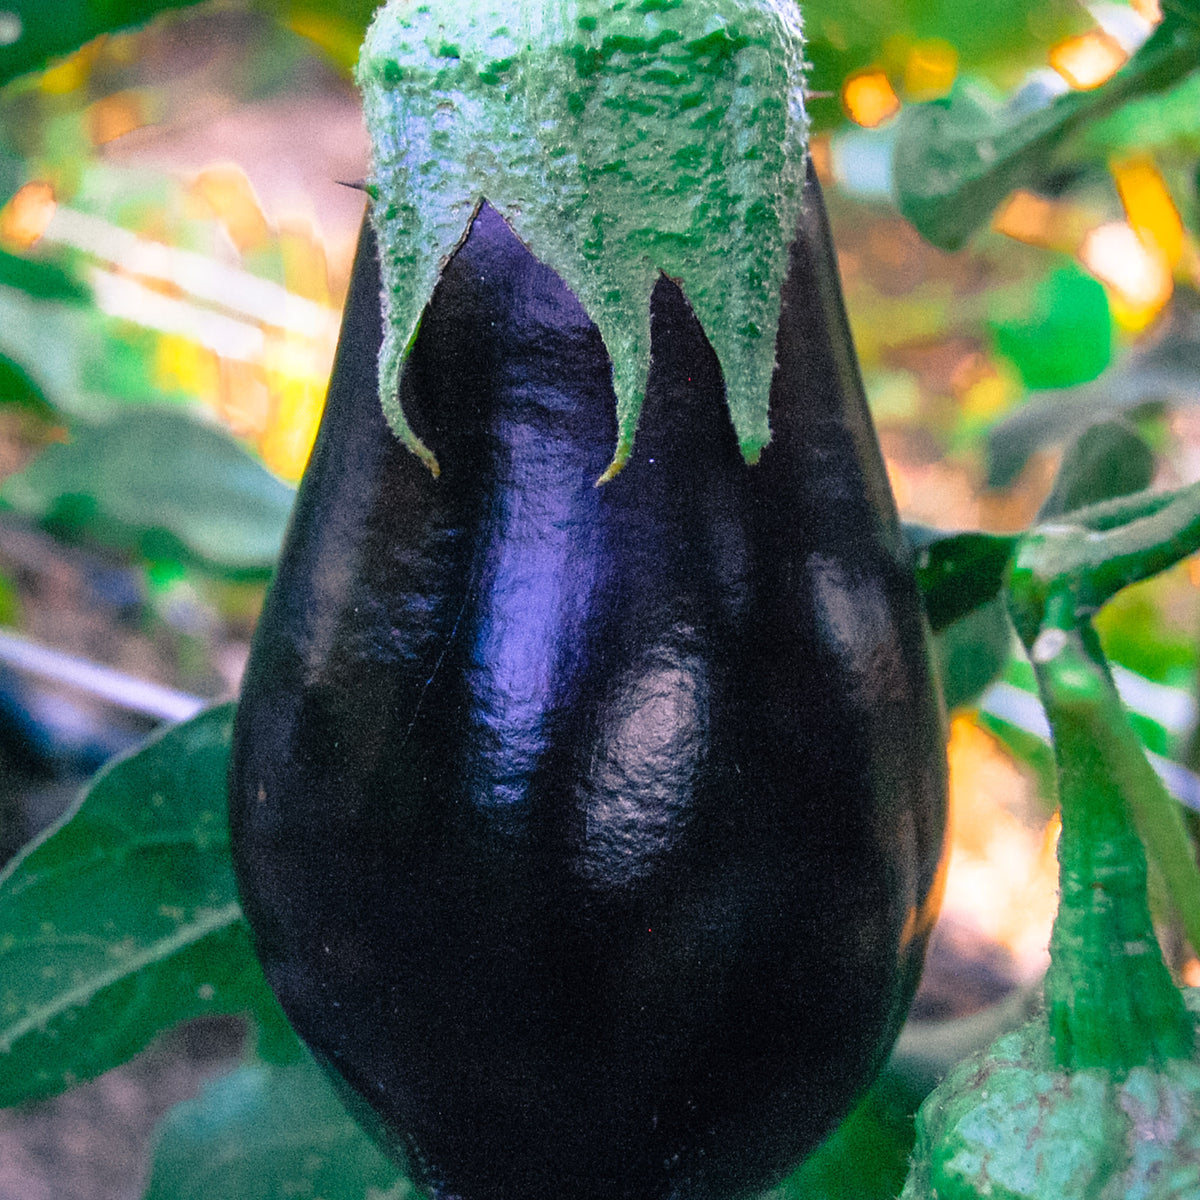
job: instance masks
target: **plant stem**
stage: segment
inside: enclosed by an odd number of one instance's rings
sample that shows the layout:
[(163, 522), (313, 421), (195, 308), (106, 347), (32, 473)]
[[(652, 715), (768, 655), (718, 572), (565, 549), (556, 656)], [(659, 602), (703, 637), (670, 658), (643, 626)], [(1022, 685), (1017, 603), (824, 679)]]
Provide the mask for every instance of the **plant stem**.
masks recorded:
[(1046, 976), (1045, 995), (1056, 1063), (1066, 1069), (1101, 1067), (1123, 1074), (1133, 1067), (1191, 1055), (1194, 1037), (1192, 1021), (1164, 963), (1153, 929), (1146, 896), (1146, 859), (1124, 797), (1134, 757), (1146, 763), (1116, 693), (1093, 630), (1086, 621), (1077, 622), (1069, 593), (1053, 598), (1042, 633), (1031, 648), (1039, 686), (1054, 735), (1063, 828), (1059, 846), (1061, 899), (1050, 944), (1051, 966)]
[[(1013, 621), (1038, 669), (1038, 650), (1076, 631), (1087, 645), (1086, 657), (1104, 681), (1097, 702), (1103, 708), (1108, 730), (1086, 753), (1094, 760), (1095, 772), (1118, 790), (1164, 879), (1192, 947), (1200, 952), (1200, 872), (1183, 816), (1147, 762), (1142, 748), (1125, 715), (1088, 618), (1125, 585), (1150, 577), (1200, 549), (1200, 483), (1172, 493), (1142, 493), (1078, 510), (1061, 522), (1042, 523), (1020, 541), (1009, 578), (1009, 605)], [(1051, 707), (1041, 683), (1047, 713)]]

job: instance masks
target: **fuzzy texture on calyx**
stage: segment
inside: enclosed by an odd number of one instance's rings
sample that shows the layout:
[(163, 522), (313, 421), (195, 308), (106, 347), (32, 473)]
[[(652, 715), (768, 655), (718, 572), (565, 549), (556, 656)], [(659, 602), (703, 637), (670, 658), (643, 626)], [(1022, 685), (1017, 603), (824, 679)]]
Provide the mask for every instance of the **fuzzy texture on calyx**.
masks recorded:
[[(1072, 1071), (1056, 1066), (1047, 1023), (1038, 1019), (997, 1041), (985, 1053), (958, 1064), (920, 1109), (912, 1169), (900, 1200), (1147, 1200), (1173, 1200), (1200, 1195), (1200, 1063), (1190, 1057), (1132, 1069), (1123, 1078), (1101, 1067)], [(1185, 994), (1193, 1022), (1200, 1007), (1200, 991)]]
[(436, 471), (436, 460), (411, 429), (400, 407), (398, 380), (433, 287), (484, 200), (497, 209), (530, 250), (568, 284), (600, 331), (612, 361), (620, 437), (610, 474), (629, 454), (648, 375), (650, 352), (650, 295), (660, 272), (678, 280), (720, 361), (733, 421), (744, 456), (753, 462), (769, 439), (768, 406), (783, 277), (801, 206), (807, 127), (803, 103), (803, 46), (799, 10), (786, 0), (391, 0), (377, 14), (364, 43), (357, 74), (372, 144), (372, 217), (380, 249), (386, 324), (380, 363), (381, 402), (393, 430)]

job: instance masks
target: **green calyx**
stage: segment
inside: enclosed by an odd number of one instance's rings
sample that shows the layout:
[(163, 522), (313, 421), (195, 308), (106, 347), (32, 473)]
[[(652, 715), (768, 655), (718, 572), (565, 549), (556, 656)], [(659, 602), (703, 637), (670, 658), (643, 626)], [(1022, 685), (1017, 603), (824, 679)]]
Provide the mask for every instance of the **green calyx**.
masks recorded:
[[(986, 1053), (960, 1063), (923, 1105), (917, 1116), (917, 1138), (912, 1168), (900, 1200), (1106, 1200), (1171, 1200), (1200, 1194), (1200, 1062), (1178, 1058), (1157, 1067), (1139, 1066), (1120, 1079), (1101, 1067), (1070, 1071), (1054, 1065), (1047, 1023), (1036, 1020), (995, 1042)], [(1188, 1022), (1196, 1025), (1200, 993), (1188, 993)]]
[(372, 218), (380, 248), (386, 323), (380, 366), (381, 403), (395, 432), (436, 470), (434, 455), (418, 441), (399, 407), (398, 379), (438, 276), (484, 200), (498, 211), (537, 257), (561, 275), (597, 326), (612, 359), (620, 438), (609, 475), (619, 468), (630, 450), (650, 366), (650, 294), (661, 272), (678, 280), (720, 360), (734, 426), (746, 459), (753, 462), (769, 439), (768, 402), (787, 253), (800, 212), (807, 128), (803, 105), (803, 47), (799, 12), (789, 0), (389, 0), (369, 30), (357, 69), (372, 149)]

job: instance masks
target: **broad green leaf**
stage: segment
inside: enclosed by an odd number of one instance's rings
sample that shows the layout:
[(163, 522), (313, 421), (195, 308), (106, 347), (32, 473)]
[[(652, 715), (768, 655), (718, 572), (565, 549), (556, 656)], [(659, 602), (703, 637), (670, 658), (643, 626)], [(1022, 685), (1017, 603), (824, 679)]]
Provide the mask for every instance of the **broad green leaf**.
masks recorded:
[(1050, 492), (1039, 509), (1038, 520), (1044, 521), (1118, 497), (1129, 496), (1148, 488), (1154, 479), (1155, 458), (1152, 450), (1133, 427), (1121, 419), (1100, 420), (1087, 428), (1068, 446)]
[(1036, 187), (1053, 164), (1054, 151), (1086, 122), (1099, 118), (1127, 101), (1173, 86), (1200, 66), (1200, 23), (1190, 10), (1185, 16), (1169, 10), (1162, 23), (1132, 58), (1110, 81), (1091, 91), (1073, 91), (1031, 111), (1021, 102), (1005, 104), (977, 85), (962, 79), (946, 99), (909, 107), (899, 121), (893, 169), (901, 211), (927, 240), (944, 249), (958, 249), (986, 221), (999, 202), (1016, 187)]
[(30, 409), (48, 418), (53, 415), (53, 409), (46, 402), (40, 390), (21, 367), (0, 353), (0, 405), (12, 405)]
[(1107, 414), (1129, 413), (1149, 405), (1194, 406), (1200, 399), (1200, 303), (1193, 292), (1178, 289), (1168, 318), (1153, 338), (1133, 349), (1097, 380), (1074, 387), (1032, 392), (1022, 404), (989, 429), (986, 448), (989, 487), (1001, 488), (1011, 484), (1034, 452), (1072, 437)]
[(234, 705), (214, 708), (156, 737), (142, 749), (103, 770), (73, 810), (0, 873), (0, 1107), (50, 1095), (129, 1059), (160, 1031), (184, 1019), (206, 1014), (271, 1010), (274, 1005), (253, 955), (236, 896), (228, 849), (225, 786)]
[[(153, 361), (134, 343), (110, 335), (111, 321), (92, 307), (65, 296), (60, 299), (42, 298), (17, 286), (5, 286), (0, 279), (0, 354), (15, 363), (43, 398), (57, 413), (92, 420), (107, 418), (136, 403), (170, 401), (149, 377)], [(47, 288), (53, 285), (44, 276), (39, 286)]]
[(937, 632), (969, 613), (989, 603), (999, 592), (1008, 563), (1017, 541), (1015, 536), (997, 535), (980, 532), (946, 532), (906, 523), (905, 533), (914, 551), (917, 577), (932, 630)]
[(5, 482), (0, 499), (33, 518), (46, 520), (64, 532), (155, 557), (170, 557), (182, 553), (211, 566), (236, 572), (267, 573), (274, 564), (294, 494), (223, 430), (192, 417), (184, 410), (146, 408), (129, 410), (100, 426), (75, 425), (69, 443), (49, 446), (27, 469)]
[(998, 596), (943, 628), (935, 635), (933, 647), (946, 708), (951, 711), (966, 706), (972, 706), (1002, 672), (1011, 655), (1013, 634), (1002, 598)]
[(0, 286), (0, 353), (13, 364), (52, 408), (62, 413), (99, 412), (114, 408), (114, 403), (83, 382), (90, 375), (85, 366), (103, 355), (103, 340), (99, 323), (94, 314), (77, 305), (47, 302), (36, 298), (19, 288)]
[(1200, 152), (1200, 74), (1193, 74), (1165, 94), (1127, 103), (1088, 129), (1082, 140), (1081, 152), (1101, 156), (1125, 153), (1142, 154), (1173, 150), (1193, 156)]
[(85, 302), (90, 295), (87, 288), (66, 271), (54, 264), (29, 259), (0, 250), (0, 287), (13, 288), (37, 299)]
[(837, 1129), (826, 1139), (784, 1183), (764, 1194), (758, 1200), (892, 1200), (902, 1187), (915, 1137), (913, 1114), (924, 1095), (916, 1093), (895, 1071), (886, 1072)]
[(319, 1197), (323, 1200), (418, 1200), (419, 1191), (353, 1122), (318, 1066), (308, 1058), (287, 1067), (248, 1065), (208, 1085), (197, 1098), (175, 1106), (160, 1123), (146, 1200), (213, 1200), (216, 1196), (239, 1200), (280, 1200), (284, 1197)]
[(103, 4), (95, 0), (4, 0), (3, 15), (8, 19), (3, 26), (4, 44), (0, 45), (0, 85), (23, 73), (43, 68), (53, 57), (71, 52), (99, 35), (146, 22), (160, 12), (191, 6), (200, 0), (104, 0)]

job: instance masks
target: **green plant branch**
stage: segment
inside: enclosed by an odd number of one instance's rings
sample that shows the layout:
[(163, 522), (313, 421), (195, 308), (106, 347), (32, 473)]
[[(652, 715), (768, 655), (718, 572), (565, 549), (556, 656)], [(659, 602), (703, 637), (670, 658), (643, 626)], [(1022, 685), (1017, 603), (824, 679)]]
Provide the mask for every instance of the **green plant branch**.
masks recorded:
[(1200, 483), (1176, 492), (1157, 495), (1140, 494), (1077, 511), (1068, 518), (1039, 525), (1022, 538), (1015, 555), (1008, 583), (1013, 595), (1013, 615), (1023, 642), (1031, 644), (1042, 625), (1049, 595), (1069, 589), (1077, 616), (1092, 615), (1126, 585), (1150, 578), (1200, 549)]
[(958, 85), (948, 98), (912, 107), (903, 118), (896, 145), (894, 167), (901, 211), (928, 241), (946, 250), (958, 249), (983, 225), (1003, 198), (1016, 188), (1036, 186), (1052, 165), (1056, 149), (1083, 125), (1108, 113), (1131, 99), (1161, 91), (1189, 76), (1200, 64), (1200, 27), (1193, 3), (1168, 8), (1162, 23), (1124, 67), (1104, 85), (1090, 90), (1070, 92), (1031, 113), (1016, 113), (968, 85)]
[(1078, 511), (1066, 522), (1041, 524), (1020, 540), (1009, 577), (1009, 605), (1013, 621), (1030, 655), (1054, 734), (1062, 792), (1112, 792), (1108, 805), (1127, 806), (1149, 853), (1161, 871), (1191, 944), (1200, 948), (1200, 873), (1182, 814), (1151, 767), (1124, 710), (1089, 618), (1122, 587), (1156, 574), (1200, 549), (1200, 488), (1200, 483), (1173, 493), (1134, 496)]

